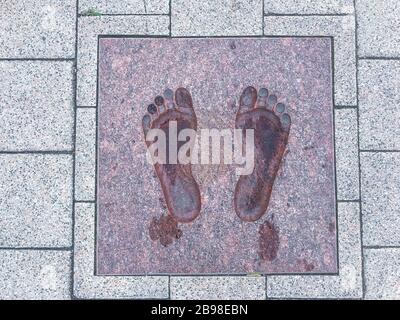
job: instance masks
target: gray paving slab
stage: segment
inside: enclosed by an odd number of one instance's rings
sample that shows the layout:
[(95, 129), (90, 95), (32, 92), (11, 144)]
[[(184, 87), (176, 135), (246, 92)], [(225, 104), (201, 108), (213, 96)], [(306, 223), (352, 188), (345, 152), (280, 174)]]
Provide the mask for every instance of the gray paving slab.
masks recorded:
[(279, 0), (264, 0), (264, 12), (267, 14), (350, 14), (354, 13), (354, 0), (326, 0), (322, 1), (308, 0), (287, 0), (283, 1)]
[(360, 0), (356, 0), (356, 9), (358, 25), (358, 52), (359, 56), (400, 57), (400, 35), (399, 31), (400, 27), (400, 3), (396, 0), (376, 0), (372, 1)]
[(33, 300), (46, 299), (56, 300), (61, 299), (63, 300), (71, 298), (71, 251), (31, 250), (0, 250), (0, 299), (5, 300)]
[(171, 299), (180, 300), (195, 300), (199, 299), (204, 300), (256, 300), (265, 299), (265, 277), (261, 276), (198, 276), (194, 277), (171, 277), (170, 281)]
[(91, 299), (131, 298), (140, 299), (148, 298), (161, 299), (165, 299), (169, 297), (168, 276), (95, 276), (95, 204), (91, 203), (75, 203), (75, 235), (74, 258), (74, 297), (78, 298)]
[(95, 188), (96, 158), (96, 109), (92, 108), (78, 108), (77, 111), (76, 135), (75, 166), (75, 200), (84, 200), (86, 201), (95, 200)]
[(75, 54), (75, 32), (76, 10), (76, 0), (66, 0), (62, 1), (54, 0), (22, 1), (3, 0), (0, 3), (1, 8), (0, 31), (0, 58), (73, 58)]
[(363, 228), (363, 244), (369, 246), (383, 246), (400, 245), (400, 167), (400, 153), (378, 153), (366, 152), (361, 154), (361, 177)]
[(263, 19), (262, 6), (262, 1), (256, 0), (231, 0), (209, 1), (197, 1), (175, 0), (172, 3), (172, 36), (217, 36), (262, 35), (262, 23)]
[(335, 140), (336, 162), (337, 200), (359, 200), (359, 170), (358, 147), (357, 116), (357, 109), (335, 109)]
[(364, 249), (366, 291), (365, 296), (366, 299), (393, 300), (400, 300), (400, 248), (383, 248), (381, 249)]
[(96, 101), (97, 65), (97, 43), (98, 35), (133, 35), (137, 36), (156, 35), (169, 35), (169, 16), (147, 16), (117, 16), (83, 17), (79, 18), (78, 33), (78, 59), (77, 82), (77, 106), (96, 106)]
[(167, 0), (143, 0), (145, 3), (146, 9), (146, 13), (149, 14), (149, 13), (154, 14), (169, 14), (170, 7), (170, 3), (173, 1)]
[(356, 87), (356, 75), (355, 30), (355, 21), (354, 16), (348, 16), (265, 16), (264, 20), (265, 22), (264, 33), (267, 37), (268, 35), (291, 36), (330, 36), (334, 38), (334, 63), (335, 97), (335, 104), (345, 106), (357, 106)]
[(72, 155), (12, 154), (0, 154), (0, 247), (63, 247), (71, 245), (72, 231)]
[(314, 275), (294, 276), (267, 276), (267, 298), (274, 298), (362, 298), (362, 262), (361, 251), (359, 203), (355, 202), (338, 203), (338, 221), (339, 243), (339, 274), (335, 275), (313, 276)]
[(116, 0), (112, 1), (106, 0), (79, 0), (79, 13), (82, 14), (169, 14), (169, 0)]
[(68, 61), (0, 61), (0, 114), (2, 123), (0, 127), (0, 151), (42, 150), (72, 150), (73, 124), (74, 115), (73, 96), (73, 63)]
[(360, 130), (360, 149), (388, 150), (395, 149), (400, 150), (400, 61), (374, 60), (359, 60), (359, 90)]

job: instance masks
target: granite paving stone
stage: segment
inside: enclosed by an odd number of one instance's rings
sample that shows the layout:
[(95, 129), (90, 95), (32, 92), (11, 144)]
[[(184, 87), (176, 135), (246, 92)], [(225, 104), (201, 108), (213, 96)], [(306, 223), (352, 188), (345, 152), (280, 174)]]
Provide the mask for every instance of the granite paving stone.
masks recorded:
[(357, 116), (357, 111), (354, 107), (353, 109), (335, 109), (335, 136), (336, 158), (336, 170), (337, 192), (337, 196), (338, 200), (355, 200), (359, 199), (359, 170), (358, 147)]
[(71, 245), (72, 231), (72, 155), (13, 154), (0, 154), (0, 247), (63, 247)]
[(0, 115), (1, 119), (0, 132), (0, 151), (22, 151), (26, 150), (35, 151), (59, 151), (72, 150), (74, 109), (73, 96), (73, 62), (65, 61), (0, 61)]
[(360, 0), (356, 0), (356, 9), (358, 25), (358, 55), (362, 57), (369, 57), (373, 56), (378, 57), (400, 57), (400, 35), (399, 31), (400, 27), (400, 3), (396, 0), (376, 0), (372, 1)]
[(78, 35), (78, 59), (77, 82), (77, 106), (96, 106), (96, 83), (97, 79), (96, 75), (97, 67), (97, 45), (98, 35), (106, 34), (145, 35), (155, 35), (164, 36), (169, 34), (169, 16), (131, 16), (117, 16), (83, 17), (79, 18)]
[(112, 1), (106, 0), (79, 0), (79, 13), (82, 14), (169, 14), (169, 0), (116, 0)]
[(55, 0), (21, 1), (8, 0), (0, 0), (1, 11), (0, 28), (0, 58), (73, 58), (75, 54), (75, 32), (76, 10), (76, 0), (65, 0), (61, 1)]
[(262, 1), (258, 0), (231, 0), (209, 1), (197, 1), (175, 0), (172, 3), (172, 36), (219, 36), (262, 35)]
[(168, 0), (144, 0), (146, 8), (146, 12), (148, 13), (155, 14), (169, 14), (170, 12), (170, 5), (172, 1)]
[(359, 60), (359, 85), (360, 149), (387, 150), (400, 150), (400, 61), (368, 60)]
[(295, 36), (330, 36), (334, 38), (334, 63), (335, 95), (335, 104), (345, 106), (357, 106), (356, 85), (356, 69), (355, 36), (355, 21), (354, 16), (265, 16), (265, 22), (264, 35)]
[[(99, 274), (239, 274), (254, 272), (267, 273), (335, 273), (337, 269), (333, 131), (333, 109), (331, 59), (331, 38), (255, 38), (149, 39), (101, 38), (99, 53), (99, 104), (98, 201), (97, 258)], [(168, 247), (153, 236), (154, 219), (166, 216), (167, 212), (158, 180), (154, 176), (154, 168), (145, 161), (146, 146), (141, 125), (147, 106), (166, 88), (186, 87), (191, 91), (200, 128), (233, 129), (238, 100), (243, 89), (250, 85), (260, 88), (265, 86), (285, 104), (292, 121), (286, 155), (273, 188), (272, 197), (266, 214), (255, 223), (245, 223), (237, 216), (233, 207), (234, 190), (236, 183), (235, 166), (222, 163), (218, 165), (193, 165), (194, 174), (201, 188), (202, 211), (194, 222), (179, 224), (180, 237)], [(260, 255), (266, 223), (270, 223), (279, 235), (276, 256), (268, 259)]]
[(365, 298), (375, 300), (377, 299), (382, 300), (400, 300), (400, 248), (382, 248), (380, 249), (364, 249), (366, 289)]
[(77, 108), (76, 140), (75, 163), (75, 200), (88, 201), (95, 200), (95, 187), (96, 153), (96, 109), (92, 108)]
[(361, 155), (361, 178), (363, 225), (363, 244), (369, 246), (400, 246), (400, 153), (387, 153), (363, 152)]
[(361, 250), (360, 227), (360, 218), (359, 203), (355, 202), (338, 203), (338, 221), (339, 243), (339, 275), (317, 276), (306, 275), (302, 276), (267, 276), (267, 297), (272, 298), (339, 298), (362, 298), (362, 263)]
[(261, 276), (211, 276), (207, 277), (199, 276), (190, 276), (186, 277), (171, 277), (170, 281), (171, 299), (178, 300), (194, 300), (198, 299), (205, 300), (263, 300), (266, 298), (265, 293), (265, 277)]
[(354, 13), (354, 0), (325, 0), (321, 1), (309, 0), (287, 0), (283, 1), (279, 0), (264, 0), (264, 12), (267, 14), (350, 14)]
[(39, 300), (43, 299), (48, 300), (70, 299), (71, 273), (71, 251), (31, 250), (8, 250), (0, 249), (0, 299), (5, 300)]

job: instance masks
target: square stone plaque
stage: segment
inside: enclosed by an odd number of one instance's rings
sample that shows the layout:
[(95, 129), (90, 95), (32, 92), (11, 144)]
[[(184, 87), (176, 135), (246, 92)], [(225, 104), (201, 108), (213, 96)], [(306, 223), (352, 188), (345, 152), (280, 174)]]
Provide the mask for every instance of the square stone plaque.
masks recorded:
[[(268, 274), (337, 273), (337, 247), (336, 200), (333, 123), (332, 38), (326, 37), (221, 38), (175, 38), (99, 37), (98, 86), (97, 195), (96, 270), (99, 275), (187, 274), (245, 274), (255, 272)], [(274, 184), (268, 211), (257, 222), (244, 222), (238, 218), (232, 205), (237, 178), (234, 165), (192, 165), (193, 174), (200, 188), (202, 207), (199, 217), (190, 223), (179, 224), (175, 239), (167, 245), (151, 239), (149, 230), (153, 220), (168, 215), (160, 184), (153, 167), (146, 159), (146, 147), (141, 121), (149, 104), (167, 88), (185, 87), (191, 92), (199, 128), (233, 129), (240, 95), (246, 86), (265, 87), (286, 105), (292, 121), (287, 150)], [(262, 231), (271, 234), (266, 242)], [(272, 248), (272, 254), (262, 253)]]

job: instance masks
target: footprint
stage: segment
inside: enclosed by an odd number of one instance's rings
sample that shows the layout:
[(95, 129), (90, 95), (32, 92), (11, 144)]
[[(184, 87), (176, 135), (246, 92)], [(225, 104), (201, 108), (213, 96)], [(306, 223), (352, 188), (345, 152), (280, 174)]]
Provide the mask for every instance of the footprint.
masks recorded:
[(174, 239), (179, 239), (182, 235), (182, 231), (178, 228), (178, 224), (174, 218), (170, 215), (166, 215), (159, 218), (157, 220), (154, 216), (150, 224), (149, 231), (150, 237), (153, 241), (160, 240), (160, 243), (165, 247), (173, 243)]
[(269, 202), (275, 178), (287, 145), (291, 122), (291, 118), (285, 111), (285, 105), (282, 103), (277, 103), (277, 97), (269, 93), (267, 89), (261, 88), (258, 93), (255, 88), (250, 86), (245, 89), (240, 98), (240, 105), (236, 117), (236, 128), (241, 129), (254, 129), (254, 169), (251, 174), (240, 176), (235, 189), (234, 204), (237, 215), (244, 221), (256, 221), (266, 212)]
[(260, 226), (259, 231), (259, 256), (262, 260), (269, 261), (273, 261), (277, 256), (279, 248), (280, 241), (278, 228), (270, 221), (266, 221)]
[[(177, 222), (186, 223), (193, 221), (199, 215), (201, 206), (199, 187), (192, 175), (191, 168), (191, 164), (175, 164), (169, 159), (177, 158), (177, 150), (173, 156), (166, 147), (166, 151), (158, 150), (160, 152), (166, 152), (167, 164), (154, 164), (156, 173), (160, 181), (166, 203), (170, 214)], [(197, 119), (193, 107), (192, 99), (188, 90), (184, 88), (178, 88), (175, 93), (175, 98), (173, 91), (169, 89), (164, 90), (163, 96), (158, 96), (154, 99), (154, 103), (150, 104), (147, 109), (147, 113), (142, 120), (142, 124), (145, 137), (150, 129), (159, 129), (165, 132), (167, 145), (169, 146), (169, 128), (172, 121), (176, 121), (178, 134), (182, 129), (190, 129), (197, 130)], [(177, 149), (178, 150), (185, 142), (178, 142)], [(148, 147), (154, 142), (149, 141), (145, 141)]]

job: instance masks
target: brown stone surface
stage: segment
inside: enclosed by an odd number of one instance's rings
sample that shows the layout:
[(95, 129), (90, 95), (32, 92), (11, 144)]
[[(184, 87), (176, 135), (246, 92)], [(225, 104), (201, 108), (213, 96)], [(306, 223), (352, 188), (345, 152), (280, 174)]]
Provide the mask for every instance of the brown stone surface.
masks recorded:
[[(337, 257), (333, 127), (331, 38), (215, 38), (211, 39), (167, 38), (101, 38), (99, 42), (98, 160), (97, 227), (97, 273), (118, 275), (141, 274), (240, 274), (252, 272), (271, 273), (337, 273)], [(275, 181), (267, 213), (255, 222), (244, 222), (236, 215), (233, 205), (233, 196), (237, 179), (234, 165), (193, 165), (192, 170), (201, 191), (202, 211), (192, 223), (177, 224), (169, 219), (158, 178), (155, 174), (153, 166), (147, 163), (145, 155), (146, 149), (141, 124), (147, 105), (167, 88), (185, 87), (191, 92), (199, 128), (234, 128), (238, 102), (242, 90), (250, 84), (258, 89), (265, 86), (286, 105), (292, 121), (287, 151)]]

